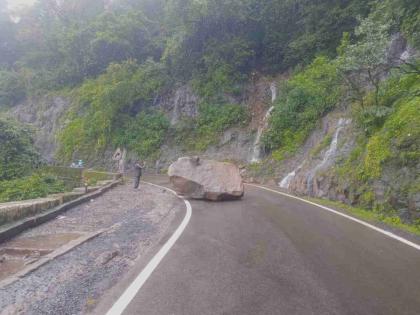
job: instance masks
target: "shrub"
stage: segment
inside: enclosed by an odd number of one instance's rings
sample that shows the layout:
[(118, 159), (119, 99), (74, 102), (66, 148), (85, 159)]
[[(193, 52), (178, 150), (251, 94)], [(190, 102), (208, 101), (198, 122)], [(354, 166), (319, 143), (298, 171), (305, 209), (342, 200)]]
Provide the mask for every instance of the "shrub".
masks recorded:
[[(128, 135), (125, 129), (130, 128), (135, 132), (139, 131), (133, 118), (139, 110), (152, 105), (155, 98), (165, 87), (168, 79), (164, 70), (159, 64), (150, 60), (139, 67), (135, 61), (127, 61), (121, 64), (113, 64), (108, 67), (107, 72), (96, 79), (87, 81), (78, 89), (74, 92), (75, 96), (75, 102), (71, 111), (68, 116), (69, 122), (59, 136), (60, 143), (59, 158), (67, 162), (72, 160), (74, 153), (88, 161), (106, 150), (111, 143), (132, 144), (140, 135)], [(144, 123), (146, 119), (142, 116), (137, 116), (137, 123)], [(147, 154), (147, 150), (140, 153)], [(128, 140), (123, 140), (126, 135)]]
[(325, 57), (318, 57), (312, 64), (302, 71), (294, 75), (285, 85), (282, 92), (282, 96), (275, 105), (275, 109), (272, 114), (269, 128), (263, 137), (263, 143), (268, 151), (275, 151), (274, 156), (278, 159), (283, 159), (286, 153), (295, 151), (298, 146), (303, 142), (314, 128), (321, 117), (334, 108), (338, 101), (341, 95), (341, 88), (335, 64)]
[(20, 179), (18, 179), (7, 181), (0, 181), (0, 202), (5, 202), (25, 200), (38, 198), (45, 197), (50, 194), (57, 193), (65, 191), (65, 187), (63, 182), (53, 175), (47, 174), (36, 173), (31, 176)]
[(141, 159), (155, 158), (158, 154), (160, 148), (165, 138), (170, 125), (168, 119), (162, 112), (156, 111), (140, 112), (135, 118), (128, 118), (126, 123), (121, 130), (114, 138), (114, 145), (124, 147), (136, 153)]
[(40, 158), (37, 152), (36, 152), (31, 134), (31, 130), (24, 126), (5, 118), (0, 118), (0, 181), (13, 179), (19, 177), (25, 176), (30, 174), (32, 170), (40, 164)]
[[(420, 97), (413, 92), (418, 90), (420, 86), (417, 81), (412, 81), (412, 86), (407, 89), (405, 93), (401, 92), (402, 97), (394, 103), (395, 112), (387, 119), (382, 128), (369, 139), (366, 149), (366, 155), (364, 161), (364, 174), (369, 178), (378, 178), (381, 174), (381, 165), (389, 159), (397, 159), (401, 166), (420, 159)], [(409, 79), (403, 77), (398, 83)]]
[(0, 70), (0, 107), (7, 107), (15, 105), (25, 97), (25, 88), (20, 77), (18, 73), (9, 71)]

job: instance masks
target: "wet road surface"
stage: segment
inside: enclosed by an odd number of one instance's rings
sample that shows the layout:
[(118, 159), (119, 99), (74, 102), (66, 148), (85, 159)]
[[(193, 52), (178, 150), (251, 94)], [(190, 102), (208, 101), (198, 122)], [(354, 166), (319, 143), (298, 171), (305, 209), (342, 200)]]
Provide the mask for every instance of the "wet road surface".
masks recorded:
[[(359, 224), (309, 204), (254, 187), (248, 186), (244, 200), (221, 203), (212, 203), (201, 201), (192, 201), (192, 219), (181, 237), (122, 314), (192, 314), (352, 314), (380, 315), (395, 314), (420, 314), (420, 251)], [(98, 314), (104, 314), (130, 283), (134, 275), (123, 280), (117, 288), (106, 297), (106, 301), (97, 309)], [(154, 182), (169, 185), (165, 180), (159, 179)]]

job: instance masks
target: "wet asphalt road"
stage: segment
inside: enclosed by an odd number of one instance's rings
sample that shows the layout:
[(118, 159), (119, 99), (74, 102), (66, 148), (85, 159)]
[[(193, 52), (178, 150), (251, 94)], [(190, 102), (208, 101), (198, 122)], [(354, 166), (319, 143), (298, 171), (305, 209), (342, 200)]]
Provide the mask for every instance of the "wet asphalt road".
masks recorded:
[[(343, 314), (367, 314), (371, 315), (420, 314), (420, 251), (347, 219), (308, 204), (257, 188), (248, 186), (246, 194), (242, 201), (215, 203), (191, 201), (193, 210), (192, 219), (181, 237), (130, 304), (123, 314), (192, 314)], [(127, 278), (112, 295), (116, 298), (131, 281)], [(104, 305), (113, 305), (111, 299)]]

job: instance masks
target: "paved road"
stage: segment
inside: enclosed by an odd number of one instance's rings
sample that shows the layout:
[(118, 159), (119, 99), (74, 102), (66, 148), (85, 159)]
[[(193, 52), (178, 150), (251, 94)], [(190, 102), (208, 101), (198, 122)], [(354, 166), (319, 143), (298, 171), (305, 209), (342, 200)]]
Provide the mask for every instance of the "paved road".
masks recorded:
[[(347, 219), (302, 202), (254, 187), (247, 187), (246, 197), (241, 201), (218, 203), (192, 201), (193, 212), (191, 221), (181, 237), (126, 309), (124, 314), (181, 314), (185, 315), (222, 314), (367, 314), (371, 315), (420, 314), (420, 251)], [(122, 292), (113, 292), (114, 297)], [(120, 290), (130, 283), (120, 286)]]
[[(69, 233), (94, 233), (100, 230), (105, 230), (101, 234), (54, 259), (10, 285), (0, 288), (0, 315), (73, 315), (86, 314), (93, 309), (107, 290), (115, 285), (131, 268), (146, 252), (150, 251), (165, 237), (179, 217), (183, 217), (185, 206), (183, 202), (171, 194), (147, 185), (140, 186), (140, 190), (135, 190), (129, 184), (116, 187), (98, 198), (70, 209), (61, 216), (35, 228), (26, 231), (9, 242), (0, 245), (0, 249), (7, 247), (46, 248)], [(0, 262), (0, 274), (3, 268)], [(52, 238), (47, 236), (58, 236), (58, 238)]]

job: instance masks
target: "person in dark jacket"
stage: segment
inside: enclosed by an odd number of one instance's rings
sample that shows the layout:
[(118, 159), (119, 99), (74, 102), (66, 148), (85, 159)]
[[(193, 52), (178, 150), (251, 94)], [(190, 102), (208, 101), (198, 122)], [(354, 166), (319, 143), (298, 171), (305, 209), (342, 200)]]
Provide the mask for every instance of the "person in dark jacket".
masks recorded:
[(144, 164), (143, 164), (139, 161), (137, 161), (134, 166), (134, 188), (137, 189), (138, 189), (140, 182), (142, 174), (143, 168), (144, 168)]

